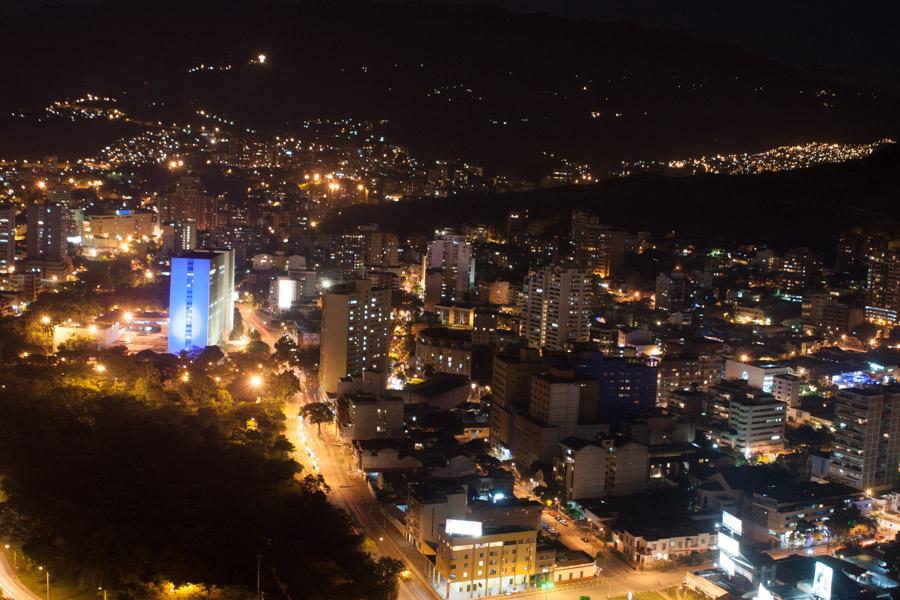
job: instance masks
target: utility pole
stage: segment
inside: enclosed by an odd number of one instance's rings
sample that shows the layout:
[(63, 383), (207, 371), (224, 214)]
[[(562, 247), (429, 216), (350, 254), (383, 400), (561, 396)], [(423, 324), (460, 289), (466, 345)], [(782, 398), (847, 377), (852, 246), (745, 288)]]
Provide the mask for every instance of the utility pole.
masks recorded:
[(257, 600), (261, 600), (262, 597), (261, 592), (261, 554), (257, 554), (257, 579), (256, 583), (257, 591)]

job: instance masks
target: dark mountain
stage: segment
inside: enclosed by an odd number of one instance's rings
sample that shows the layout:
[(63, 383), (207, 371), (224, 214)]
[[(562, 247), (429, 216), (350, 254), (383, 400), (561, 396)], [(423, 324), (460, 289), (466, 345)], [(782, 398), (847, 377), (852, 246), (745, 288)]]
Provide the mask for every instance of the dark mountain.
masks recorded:
[[(389, 134), (424, 158), (461, 158), (502, 170), (528, 170), (561, 157), (591, 163), (602, 173), (621, 159), (681, 157), (701, 153), (742, 151), (811, 140), (870, 141), (896, 131), (898, 100), (860, 91), (823, 85), (794, 70), (729, 46), (699, 42), (689, 36), (618, 23), (604, 24), (533, 14), (511, 14), (496, 8), (423, 3), (307, 2), (302, 4), (260, 0), (128, 1), (85, 7), (45, 7), (34, 13), (0, 20), (0, 50), (4, 57), (4, 92), (0, 97), (0, 156), (83, 155), (126, 131), (82, 129), (79, 123), (51, 124), (41, 110), (51, 101), (90, 93), (114, 96), (128, 113), (143, 119), (182, 122), (201, 107), (255, 129), (302, 134), (301, 121), (313, 117), (347, 117), (389, 121)], [(231, 69), (189, 72), (190, 67), (202, 64)], [(264, 66), (249, 63), (261, 51), (269, 58)]]
[(601, 215), (606, 224), (632, 231), (647, 230), (659, 233), (674, 231), (689, 238), (713, 243), (723, 240), (753, 243), (766, 242), (777, 248), (808, 246), (825, 251), (831, 249), (839, 233), (855, 226), (868, 226), (894, 232), (900, 231), (900, 149), (895, 144), (864, 159), (801, 170), (755, 175), (707, 175), (687, 177), (644, 176), (606, 180), (597, 184), (491, 196), (475, 195), (372, 206), (359, 206), (347, 209), (322, 224), (325, 231), (343, 231), (358, 224), (379, 223), (384, 229), (405, 234), (428, 234), (437, 229), (475, 223), (492, 225), (503, 231), (509, 210), (528, 210), (531, 226), (561, 233), (569, 228), (572, 209), (590, 209)]

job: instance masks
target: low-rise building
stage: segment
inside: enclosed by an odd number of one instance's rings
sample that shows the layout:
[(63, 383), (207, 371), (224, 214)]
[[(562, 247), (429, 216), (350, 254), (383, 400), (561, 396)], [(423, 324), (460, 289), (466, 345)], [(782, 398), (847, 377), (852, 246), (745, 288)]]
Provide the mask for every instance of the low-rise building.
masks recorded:
[(403, 431), (404, 409), (404, 403), (401, 398), (393, 396), (387, 396), (363, 393), (358, 393), (345, 396), (339, 400), (337, 424), (342, 439), (347, 442), (381, 438), (395, 439), (402, 437)]
[(513, 527), (503, 528), (482, 528), (480, 523), (467, 521), (472, 526), (458, 529), (447, 527), (439, 533), (436, 562), (432, 582), (445, 599), (480, 597), (519, 592), (528, 589), (531, 578), (535, 573), (537, 532), (534, 528)]
[(718, 536), (715, 519), (705, 518), (701, 519), (682, 519), (677, 522), (661, 523), (653, 523), (649, 520), (638, 520), (615, 527), (613, 539), (616, 549), (620, 552), (639, 569), (654, 568), (667, 561), (676, 561), (695, 554), (702, 558), (708, 557), (711, 550), (717, 547)]

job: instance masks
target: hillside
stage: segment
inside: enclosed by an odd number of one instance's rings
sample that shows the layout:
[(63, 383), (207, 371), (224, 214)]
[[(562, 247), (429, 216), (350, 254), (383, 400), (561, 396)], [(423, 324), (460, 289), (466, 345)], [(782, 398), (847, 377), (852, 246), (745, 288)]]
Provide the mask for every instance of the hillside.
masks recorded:
[[(29, 15), (0, 19), (0, 52), (29, 58), (4, 64), (6, 86), (0, 100), (0, 157), (36, 157), (52, 152), (68, 157), (82, 156), (132, 130), (120, 126), (83, 128), (83, 123), (48, 116), (42, 111), (50, 102), (91, 93), (116, 97), (124, 111), (141, 119), (183, 122), (201, 108), (232, 119), (244, 127), (303, 135), (302, 120), (319, 117), (388, 120), (388, 134), (423, 158), (462, 158), (496, 170), (531, 173), (562, 158), (592, 163), (599, 174), (624, 159), (685, 157), (699, 153), (752, 150), (811, 140), (867, 142), (896, 132), (898, 100), (818, 83), (794, 70), (725, 45), (703, 43), (685, 35), (617, 23), (597, 23), (537, 15), (508, 13), (496, 8), (425, 3), (307, 2), (224, 0), (140, 2), (136, 0), (115, 0), (100, 7), (46, 8)], [(260, 52), (267, 55), (266, 65), (250, 64)]]
[(840, 232), (857, 225), (868, 225), (897, 231), (900, 224), (900, 148), (893, 146), (862, 160), (795, 171), (742, 176), (712, 175), (673, 178), (652, 176), (613, 179), (590, 185), (489, 196), (476, 195), (373, 206), (360, 206), (344, 211), (322, 224), (325, 231), (340, 231), (357, 224), (378, 223), (385, 229), (405, 234), (429, 233), (440, 227), (458, 227), (465, 223), (490, 224), (502, 231), (509, 210), (528, 210), (531, 221), (561, 232), (568, 227), (572, 209), (590, 209), (603, 216), (604, 223), (631, 231), (648, 230), (658, 233), (673, 231), (697, 240), (714, 241), (768, 242), (776, 247), (807, 246), (828, 251)]

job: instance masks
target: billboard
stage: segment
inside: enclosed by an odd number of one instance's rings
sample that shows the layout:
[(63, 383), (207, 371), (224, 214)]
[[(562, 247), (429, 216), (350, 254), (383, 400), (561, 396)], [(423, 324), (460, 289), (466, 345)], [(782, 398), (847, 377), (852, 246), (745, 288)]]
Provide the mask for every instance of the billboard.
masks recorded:
[(817, 561), (815, 565), (814, 577), (811, 591), (811, 595), (824, 600), (831, 600), (833, 569), (827, 566), (821, 562)]
[(740, 535), (742, 534), (742, 523), (741, 519), (733, 515), (726, 511), (723, 511), (722, 516), (722, 524), (726, 527), (734, 532), (735, 534)]
[(482, 522), (453, 519), (447, 519), (445, 527), (445, 530), (448, 535), (460, 535), (478, 537), (482, 536)]
[(720, 532), (718, 536), (718, 546), (721, 552), (722, 553), (731, 556), (738, 556), (740, 553), (740, 546), (738, 540), (730, 537), (724, 532)]
[(735, 563), (728, 555), (724, 554), (720, 554), (718, 562), (719, 562), (719, 567), (729, 575), (733, 576), (735, 573)]
[(277, 281), (277, 306), (280, 311), (289, 311), (291, 308), (296, 297), (297, 286), (297, 282), (288, 278), (279, 278)]

